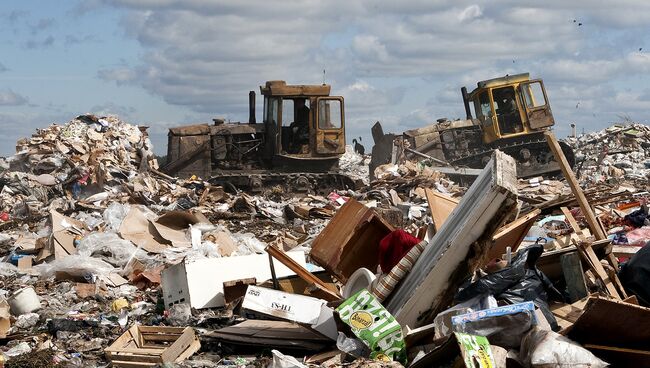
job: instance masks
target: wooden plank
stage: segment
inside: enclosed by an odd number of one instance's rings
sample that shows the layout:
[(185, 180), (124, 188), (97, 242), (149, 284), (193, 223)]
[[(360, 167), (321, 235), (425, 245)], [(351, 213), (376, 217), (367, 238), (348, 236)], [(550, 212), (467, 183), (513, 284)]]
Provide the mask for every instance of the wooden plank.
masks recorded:
[(615, 257), (626, 258), (630, 258), (639, 251), (642, 247), (638, 246), (626, 246), (614, 245), (613, 248), (612, 253)]
[(172, 362), (176, 360), (186, 349), (190, 347), (195, 339), (194, 329), (187, 327), (184, 331), (182, 335), (167, 348), (164, 351), (161, 356), (163, 362)]
[(157, 363), (136, 362), (118, 361), (112, 361), (111, 364), (113, 367), (120, 368), (137, 368), (148, 367), (152, 367), (156, 366)]
[(579, 254), (576, 252), (572, 252), (567, 254), (562, 255), (560, 259), (570, 301), (575, 302), (586, 297), (588, 293)]
[(172, 342), (176, 340), (180, 336), (182, 335), (178, 334), (158, 334), (144, 333), (142, 334), (144, 341), (145, 344), (152, 341), (161, 341)]
[(276, 349), (287, 348), (285, 349), (319, 351), (331, 344), (331, 340), (325, 337), (297, 324), (281, 321), (259, 320), (248, 320), (239, 324), (227, 327), (208, 333), (201, 338), (213, 338), (231, 344), (238, 344), (259, 347), (272, 347)]
[(327, 287), (327, 284), (322, 281), (292, 259), (289, 257), (282, 251), (270, 245), (264, 250), (295, 273), (301, 278), (311, 284), (315, 285), (321, 292), (325, 300), (331, 301), (338, 300), (342, 298), (339, 294), (332, 291)]
[[(142, 348), (127, 348), (123, 349), (111, 349), (110, 351), (113, 355), (118, 354), (149, 356), (160, 356), (164, 349)], [(104, 350), (108, 352), (108, 348)]]
[(593, 352), (597, 356), (606, 361), (614, 364), (613, 367), (650, 367), (650, 351), (646, 350), (642, 350), (623, 348), (592, 344), (585, 344), (584, 347)]
[(570, 211), (567, 207), (560, 207), (561, 210), (566, 219), (569, 223), (574, 232), (581, 240), (585, 241), (586, 237), (582, 230), (575, 219)]
[(541, 214), (541, 210), (537, 209), (503, 226), (496, 231), (492, 238), (492, 246), (487, 256), (486, 261), (496, 258), (500, 258), (505, 252), (507, 247), (510, 246), (513, 252), (516, 251), (519, 246), (534, 223), (537, 217)]
[(185, 332), (185, 328), (181, 327), (173, 327), (153, 326), (137, 326), (139, 331), (143, 333), (161, 333), (176, 334), (180, 335)]
[(176, 363), (181, 362), (187, 359), (192, 355), (198, 351), (200, 350), (201, 346), (200, 341), (199, 339), (195, 337), (193, 341), (189, 347), (179, 355), (175, 361)]
[(456, 206), (459, 201), (454, 198), (435, 191), (429, 188), (424, 188), (425, 194), (432, 217), (433, 223), (435, 227), (436, 231), (438, 231)]
[(569, 335), (570, 338), (581, 344), (592, 344), (632, 349), (650, 350), (650, 308), (643, 307), (625, 302), (599, 297), (590, 297), (581, 315), (576, 321)]
[(622, 299), (612, 280), (597, 257), (593, 249), (585, 243), (578, 243), (577, 248), (583, 251), (585, 255), (591, 264), (593, 269), (597, 276), (604, 284), (610, 296), (620, 300)]
[(546, 131), (544, 134), (551, 149), (578, 203), (589, 227), (596, 240), (601, 240), (606, 238), (606, 235), (597, 221), (595, 216), (582, 190), (579, 185), (577, 180), (557, 140), (552, 132)]
[[(603, 283), (607, 291), (611, 296), (620, 300), (621, 297), (614, 283), (600, 262), (589, 242), (584, 241), (576, 243), (576, 247), (580, 254), (587, 262), (596, 275)], [(572, 228), (581, 239), (586, 240), (586, 238), (583, 233), (572, 214), (566, 207), (562, 207), (561, 210)]]

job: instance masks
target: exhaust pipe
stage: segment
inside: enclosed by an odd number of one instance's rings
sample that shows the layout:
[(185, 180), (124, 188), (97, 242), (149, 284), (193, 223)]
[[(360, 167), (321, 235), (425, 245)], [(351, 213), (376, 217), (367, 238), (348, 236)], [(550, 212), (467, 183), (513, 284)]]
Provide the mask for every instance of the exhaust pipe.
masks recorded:
[(255, 103), (256, 95), (254, 91), (250, 91), (249, 94), (249, 124), (255, 124), (256, 122), (255, 109)]
[(466, 87), (461, 87), (461, 92), (465, 109), (466, 113), (466, 117), (467, 119), (471, 119), (473, 118), (471, 113), (469, 101), (469, 96)]

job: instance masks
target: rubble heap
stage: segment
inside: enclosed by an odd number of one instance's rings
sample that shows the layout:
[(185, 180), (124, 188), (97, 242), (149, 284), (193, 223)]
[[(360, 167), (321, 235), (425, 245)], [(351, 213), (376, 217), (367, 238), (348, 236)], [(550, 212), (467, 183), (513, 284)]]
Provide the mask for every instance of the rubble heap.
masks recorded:
[(3, 160), (2, 165), (4, 169), (1, 177), (3, 188), (0, 194), (1, 211), (16, 219), (47, 215), (49, 208), (70, 209), (70, 203), (66, 201), (69, 197), (89, 203), (111, 200), (118, 196), (122, 186), (148, 180), (143, 172), (150, 166), (157, 168), (151, 148), (151, 144), (146, 134), (137, 127), (121, 121), (115, 117), (98, 118), (91, 115), (82, 115), (63, 125), (52, 125), (47, 128), (38, 130), (31, 138), (22, 139), (17, 142), (15, 155)]
[(633, 123), (627, 124), (616, 124), (600, 131), (582, 135), (577, 138), (568, 138), (567, 141), (575, 151), (577, 171), (580, 177), (592, 184), (609, 180), (625, 180), (647, 182), (650, 178), (650, 128), (644, 125)]
[[(0, 176), (0, 339), (0, 357), (7, 367), (134, 367), (174, 366), (183, 367), (413, 367), (492, 366), (496, 367), (605, 366), (645, 366), (650, 330), (642, 326), (650, 317), (649, 261), (650, 223), (645, 162), (649, 129), (644, 126), (615, 127), (573, 140), (582, 175), (578, 180), (569, 168), (563, 167), (564, 177), (517, 179), (514, 159), (496, 150), (486, 168), (462, 173), (472, 184), (463, 187), (426, 163), (405, 161), (375, 168), (376, 180), (361, 188), (335, 191), (326, 196), (286, 193), (279, 187), (255, 194), (227, 191), (200, 178), (179, 179), (159, 172), (145, 131), (113, 117), (82, 115), (64, 125), (52, 125), (17, 143), (17, 154), (2, 161)], [(344, 172), (361, 180), (368, 177), (368, 159), (348, 148), (340, 163)], [(602, 159), (591, 159), (604, 147), (609, 147)], [(547, 136), (551, 148), (559, 147), (551, 133)]]

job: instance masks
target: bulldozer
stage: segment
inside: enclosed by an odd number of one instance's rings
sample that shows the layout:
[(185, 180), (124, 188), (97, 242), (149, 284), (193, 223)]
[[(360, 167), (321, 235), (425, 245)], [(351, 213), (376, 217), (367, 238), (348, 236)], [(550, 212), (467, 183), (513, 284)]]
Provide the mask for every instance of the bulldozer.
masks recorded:
[(249, 122), (227, 122), (222, 119), (214, 119), (212, 124), (205, 123), (170, 128), (168, 135), (167, 163), (160, 170), (178, 178), (196, 176), (208, 179), (210, 183), (232, 189), (240, 189), (256, 192), (272, 186), (280, 185), (291, 191), (324, 193), (333, 188), (344, 189), (357, 187), (357, 182), (338, 172), (338, 160), (345, 151), (345, 127), (344, 98), (340, 96), (330, 96), (331, 85), (289, 85), (284, 81), (269, 81), (259, 88), (264, 99), (262, 124), (256, 122), (255, 105), (256, 95), (254, 91), (249, 91)]
[[(525, 178), (558, 172), (560, 169), (544, 137), (544, 132), (552, 127), (555, 123), (542, 79), (530, 79), (528, 72), (478, 82), (476, 88), (468, 94), (466, 86), (460, 89), (465, 109), (466, 119), (455, 120), (439, 119), (436, 123), (426, 127), (406, 131), (400, 136), (384, 134), (381, 126), (378, 122), (372, 129), (374, 144), (370, 166), (371, 177), (379, 165), (396, 161), (398, 156), (428, 158), (438, 165), (479, 169), (484, 167), (495, 149), (501, 150), (516, 159), (518, 177)], [(573, 150), (565, 142), (559, 142), (571, 168), (575, 163)]]

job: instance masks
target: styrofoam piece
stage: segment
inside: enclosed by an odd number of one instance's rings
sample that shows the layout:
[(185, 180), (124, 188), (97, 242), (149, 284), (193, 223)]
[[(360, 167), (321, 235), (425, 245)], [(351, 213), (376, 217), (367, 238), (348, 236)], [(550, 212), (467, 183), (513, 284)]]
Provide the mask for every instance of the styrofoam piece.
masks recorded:
[[(218, 307), (225, 305), (222, 282), (255, 277), (258, 282), (262, 282), (272, 277), (270, 269), (269, 257), (267, 253), (252, 255), (201, 259), (190, 261), (185, 261), (163, 270), (161, 277), (161, 284), (166, 307), (180, 303), (189, 303), (192, 308), (198, 309)], [(284, 277), (296, 274), (278, 261), (273, 259), (276, 277)], [(302, 250), (286, 252), (291, 258), (302, 266), (306, 267), (305, 255)]]
[(40, 300), (33, 287), (27, 287), (17, 291), (8, 299), (8, 303), (10, 307), (11, 312), (16, 316), (33, 312), (41, 308)]

